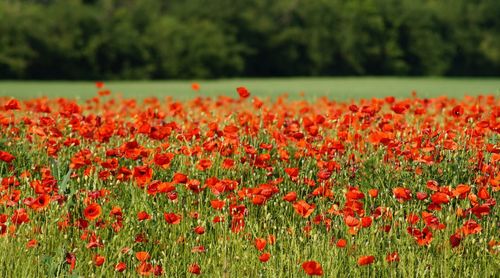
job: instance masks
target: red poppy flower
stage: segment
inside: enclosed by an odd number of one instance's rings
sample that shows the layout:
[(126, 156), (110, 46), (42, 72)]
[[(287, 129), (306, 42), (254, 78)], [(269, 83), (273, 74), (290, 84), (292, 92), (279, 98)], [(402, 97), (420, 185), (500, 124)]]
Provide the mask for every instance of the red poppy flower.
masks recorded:
[(456, 196), (457, 196), (462, 199), (465, 199), (467, 195), (471, 190), (471, 187), (467, 185), (463, 184), (459, 184), (453, 191), (453, 195)]
[(136, 252), (136, 255), (135, 253), (137, 259), (142, 262), (147, 261), (150, 257), (149, 253), (145, 251), (138, 251), (140, 252)]
[(431, 195), (431, 200), (434, 204), (438, 205), (443, 204), (445, 204), (449, 202), (449, 196), (446, 194), (441, 192), (437, 192)]
[(16, 225), (18, 225), (29, 222), (29, 217), (25, 209), (23, 208), (19, 209), (14, 210), (14, 212), (11, 218), (12, 223), (13, 223)]
[(96, 254), (93, 259), (94, 264), (97, 266), (101, 266), (103, 265), (105, 261), (105, 257), (98, 254)]
[(464, 108), (460, 105), (456, 106), (452, 109), (451, 115), (452, 113), (452, 116), (457, 118), (463, 115), (464, 111)]
[(345, 217), (344, 220), (347, 226), (351, 227), (355, 227), (359, 225), (360, 221), (356, 218), (349, 215)]
[(167, 169), (170, 165), (171, 162), (175, 155), (172, 153), (156, 153), (154, 157), (154, 163), (159, 166), (163, 168), (163, 169)]
[(198, 170), (203, 171), (207, 170), (207, 169), (211, 168), (212, 164), (212, 162), (210, 160), (206, 159), (201, 159), (198, 163), (196, 167)]
[(10, 99), (4, 106), (5, 110), (20, 110), (21, 108), (19, 101), (15, 99)]
[(378, 190), (376, 189), (370, 189), (368, 190), (370, 197), (375, 198), (378, 196)]
[(411, 213), (407, 215), (406, 220), (411, 225), (415, 225), (420, 219), (420, 218), (417, 214)]
[(146, 165), (142, 166), (138, 166), (134, 168), (133, 175), (137, 184), (141, 187), (145, 187), (144, 186), (151, 181), (153, 174), (153, 170)]
[(188, 268), (188, 272), (193, 273), (191, 274), (199, 275), (201, 273), (201, 269), (199, 265), (195, 263), (193, 264), (191, 264)]
[(439, 185), (437, 181), (433, 180), (429, 180), (428, 182), (427, 180), (426, 187), (429, 189), (433, 191), (438, 191), (439, 189)]
[(187, 175), (180, 173), (175, 173), (173, 179), (174, 182), (178, 184), (183, 184), (187, 183), (188, 180)]
[(257, 194), (258, 195), (255, 195), (252, 199), (252, 203), (255, 205), (262, 205), (266, 202), (267, 198), (265, 196)]
[(156, 276), (162, 276), (163, 274), (163, 269), (161, 265), (157, 265), (155, 266), (154, 266), (153, 270), (153, 274)]
[(307, 201), (301, 200), (293, 204), (293, 206), (296, 212), (300, 215), (305, 218), (309, 217), (313, 212), (315, 208), (315, 205), (313, 204), (311, 205), (306, 202)]
[(214, 223), (220, 223), (225, 221), (224, 217), (222, 216), (215, 216), (212, 221)]
[(404, 114), (410, 107), (411, 106), (407, 103), (403, 102), (400, 102), (395, 104), (390, 108), (397, 114)]
[(424, 229), (420, 230), (416, 228), (411, 227), (407, 227), (407, 232), (412, 236), (413, 236), (419, 246), (424, 246), (428, 245), (432, 242), (433, 238), (433, 235), (431, 231), (428, 227), (424, 227)]
[(339, 239), (336, 244), (336, 245), (338, 248), (342, 248), (346, 247), (347, 243), (348, 242), (344, 239)]
[(153, 267), (150, 263), (146, 262), (141, 262), (137, 268), (136, 269), (137, 273), (142, 276), (147, 276), (151, 275), (152, 270), (153, 272)]
[(222, 167), (226, 169), (230, 169), (234, 167), (235, 165), (235, 161), (232, 159), (227, 158), (223, 160)]
[(256, 240), (255, 238), (255, 245), (257, 249), (257, 250), (261, 251), (265, 248), (267, 243), (265, 239), (261, 238), (257, 238)]
[(241, 98), (248, 98), (250, 96), (250, 92), (246, 89), (248, 88), (243, 87), (239, 87), (236, 89), (238, 93)]
[(270, 253), (264, 253), (259, 256), (259, 261), (264, 262), (266, 262), (270, 259), (271, 255)]
[(221, 210), (223, 209), (225, 205), (225, 201), (223, 200), (222, 200), (215, 199), (210, 201), (212, 208), (216, 209), (217, 210)]
[(485, 200), (489, 199), (490, 197), (490, 195), (487, 190), (486, 187), (481, 187), (478, 192), (477, 195), (480, 199)]
[(352, 103), (349, 107), (349, 110), (354, 113), (358, 112), (359, 111), (359, 107), (357, 105), (353, 104)]
[(194, 228), (194, 233), (198, 234), (199, 235), (204, 234), (205, 232), (205, 228), (201, 226), (198, 226)]
[(298, 177), (299, 171), (299, 169), (297, 168), (285, 168), (285, 172), (287, 173), (289, 177), (293, 179), (294, 178)]
[(407, 201), (411, 199), (411, 191), (408, 189), (400, 187), (397, 187), (393, 189), (393, 193), (396, 199), (397, 199), (402, 202), (405, 201)]
[(38, 245), (38, 241), (35, 239), (31, 239), (31, 241), (30, 239), (26, 245), (27, 248), (33, 248), (37, 246)]
[(472, 234), (476, 234), (480, 232), (481, 232), (482, 228), (475, 220), (469, 220), (465, 222), (461, 229), (463, 234), (466, 236)]
[(71, 274), (74, 269), (76, 264), (76, 257), (74, 253), (66, 253), (66, 263), (70, 265), (69, 273), (70, 272)]
[(321, 170), (317, 173), (318, 178), (322, 180), (327, 180), (331, 177), (332, 173), (333, 172), (327, 169), (323, 169)]
[(451, 235), (449, 240), (450, 244), (452, 247), (453, 248), (454, 248), (460, 245), (460, 244), (462, 240), (462, 236), (458, 233), (454, 233), (456, 234)]
[(92, 203), (85, 208), (83, 213), (85, 218), (90, 221), (97, 219), (101, 214), (102, 210), (100, 205), (96, 203)]
[(297, 198), (297, 193), (293, 191), (288, 193), (283, 197), (283, 201), (284, 200), (288, 202), (294, 202)]
[(172, 182), (161, 182), (157, 184), (157, 189), (158, 193), (170, 193), (176, 189), (175, 184)]
[(400, 260), (400, 259), (399, 255), (397, 251), (387, 254), (386, 259), (386, 261), (390, 263), (395, 262), (399, 262)]
[(121, 262), (117, 263), (115, 267), (115, 271), (120, 272), (121, 272), (125, 271), (127, 267), (125, 263), (124, 262)]
[(206, 250), (204, 246), (196, 246), (192, 248), (191, 252), (194, 253), (204, 253)]
[(323, 274), (323, 270), (321, 264), (315, 261), (307, 261), (302, 264), (302, 268), (305, 272), (307, 275), (314, 276), (322, 276)]
[(0, 151), (0, 160), (4, 161), (4, 162), (8, 163), (12, 162), (15, 158), (15, 156), (14, 156), (8, 152), (2, 151)]
[(428, 196), (428, 194), (424, 192), (417, 192), (416, 195), (417, 199), (421, 201), (426, 199)]
[(111, 94), (111, 91), (109, 90), (104, 89), (106, 90), (99, 90), (98, 93), (99, 96), (107, 96)]
[(142, 221), (151, 219), (151, 217), (147, 212), (143, 211), (142, 211), (138, 213), (137, 216), (139, 221)]
[(164, 213), (164, 217), (167, 223), (175, 225), (179, 224), (181, 222), (182, 216), (180, 214), (170, 213)]
[(194, 82), (191, 84), (191, 86), (192, 90), (197, 91), (201, 90), (200, 89), (200, 85), (198, 83)]
[(363, 256), (359, 258), (357, 262), (358, 265), (361, 266), (372, 264), (375, 260), (375, 257), (373, 256)]
[(363, 217), (361, 220), (361, 226), (365, 228), (370, 227), (372, 223), (372, 218), (370, 217)]
[(355, 187), (349, 187), (349, 188), (346, 194), (345, 195), (347, 200), (359, 200), (364, 198), (364, 193), (359, 190), (359, 188)]

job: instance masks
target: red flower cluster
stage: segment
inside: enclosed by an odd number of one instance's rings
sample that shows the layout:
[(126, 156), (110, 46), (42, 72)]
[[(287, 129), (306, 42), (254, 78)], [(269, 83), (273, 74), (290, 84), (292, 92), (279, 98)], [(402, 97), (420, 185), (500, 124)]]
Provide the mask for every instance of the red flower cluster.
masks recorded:
[[(87, 263), (116, 272), (133, 271), (141, 275), (162, 275), (176, 267), (163, 265), (162, 256), (177, 256), (170, 264), (182, 257), (183, 272), (198, 275), (215, 268), (201, 253), (221, 258), (216, 249), (233, 241), (243, 242), (249, 246), (244, 252), (253, 252), (254, 263), (267, 267), (280, 264), (288, 241), (311, 245), (312, 240), (323, 239), (352, 262), (352, 266), (381, 267), (404, 261), (405, 257), (391, 246), (375, 252), (364, 245), (376, 246), (388, 238), (397, 238), (417, 249), (436, 245), (433, 253), (448, 248), (456, 252), (472, 247), (467, 238), (483, 238), (474, 242), (480, 249), (496, 253), (500, 244), (493, 222), (500, 185), (500, 101), (493, 96), (466, 97), (462, 101), (447, 98), (373, 99), (355, 102), (340, 102), (322, 98), (312, 102), (281, 97), (265, 101), (254, 96), (244, 87), (238, 87), (233, 97), (206, 98), (197, 93), (196, 98), (182, 102), (171, 99), (146, 98), (142, 102), (115, 97), (97, 81), (98, 95), (84, 102), (64, 98), (56, 99), (39, 98), (22, 101), (11, 98), (0, 98), (0, 237), (28, 237), (24, 242), (27, 248), (37, 249), (46, 244), (46, 226), (52, 225), (61, 235), (62, 248), (68, 272), (87, 267)], [(310, 252), (298, 252), (300, 259), (290, 258), (297, 270), (310, 275), (327, 275), (331, 270), (327, 261), (304, 258)], [(200, 84), (192, 83), (191, 89), (199, 93)], [(240, 254), (232, 254), (231, 263), (238, 261)], [(229, 270), (228, 260), (219, 263)]]

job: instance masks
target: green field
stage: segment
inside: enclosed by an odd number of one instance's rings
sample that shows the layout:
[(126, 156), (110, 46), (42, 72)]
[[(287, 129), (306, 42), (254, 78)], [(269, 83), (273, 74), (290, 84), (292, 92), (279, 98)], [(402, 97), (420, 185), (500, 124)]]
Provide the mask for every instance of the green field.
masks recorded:
[[(273, 97), (285, 93), (291, 96), (299, 96), (300, 92), (304, 92), (307, 98), (314, 98), (325, 95), (340, 100), (390, 96), (407, 97), (411, 95), (412, 90), (416, 90), (420, 97), (430, 97), (442, 95), (458, 98), (468, 95), (489, 94), (500, 95), (500, 78), (400, 78), (370, 77), (364, 78), (348, 77), (346, 78), (287, 78), (265, 79), (234, 79), (202, 81), (115, 81), (106, 82), (106, 87), (116, 93), (121, 93), (126, 97), (141, 98), (151, 96), (173, 96), (179, 99), (191, 98), (196, 95), (228, 95), (235, 94), (235, 88), (239, 86), (246, 86), (254, 96), (264, 97), (269, 96)], [(55, 82), (25, 81), (1, 81), (0, 86), (0, 96), (11, 96), (22, 99), (42, 96), (55, 97), (72, 97), (84, 99), (95, 96), (96, 89), (93, 82), (87, 81), (72, 82), (64, 81)], [(190, 86), (192, 82), (197, 82), (202, 86), (199, 93), (192, 91)]]

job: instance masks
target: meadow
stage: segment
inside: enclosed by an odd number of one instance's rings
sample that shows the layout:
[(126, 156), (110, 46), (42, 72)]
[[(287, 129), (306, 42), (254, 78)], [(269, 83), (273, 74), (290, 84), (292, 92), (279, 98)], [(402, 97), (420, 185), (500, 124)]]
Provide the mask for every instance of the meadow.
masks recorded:
[[(251, 91), (253, 95), (262, 98), (270, 97), (274, 99), (278, 96), (286, 93), (293, 99), (301, 96), (302, 91), (306, 99), (313, 100), (325, 95), (333, 99), (342, 100), (390, 96), (403, 97), (410, 97), (412, 91), (416, 91), (419, 97), (435, 97), (444, 95), (456, 98), (462, 98), (466, 95), (472, 95), (487, 94), (500, 95), (500, 78), (441, 78), (417, 77), (413, 78), (405, 77), (348, 77), (324, 78), (270, 78), (258, 79), (254, 78), (244, 79), (199, 80), (183, 81), (112, 81), (106, 82), (107, 87), (116, 94), (120, 94), (124, 97), (140, 99), (153, 96), (161, 98), (165, 96), (172, 96), (178, 99), (187, 100), (199, 95), (204, 96), (233, 95), (236, 87), (244, 85)], [(10, 96), (22, 99), (46, 96), (51, 98), (60, 97), (76, 98), (82, 100), (90, 98), (95, 95), (93, 82), (43, 81), (0, 81), (0, 96)], [(194, 81), (199, 83), (201, 87), (198, 93), (191, 91), (191, 85)]]
[(496, 277), (500, 268), (500, 221), (497, 200), (500, 188), (500, 79), (325, 78), (321, 79), (295, 79), (146, 82), (0, 82), (0, 268), (3, 277), (125, 277), (146, 276), (185, 277), (199, 275), (210, 277)]

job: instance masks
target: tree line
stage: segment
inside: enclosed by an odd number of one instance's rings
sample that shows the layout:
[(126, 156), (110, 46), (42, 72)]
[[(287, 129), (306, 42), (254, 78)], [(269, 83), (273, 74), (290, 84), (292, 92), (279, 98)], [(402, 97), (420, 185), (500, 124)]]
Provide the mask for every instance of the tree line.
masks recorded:
[(342, 75), (395, 75), (500, 76), (500, 0), (248, 0), (65, 0), (3, 0), (0, 4), (0, 79), (135, 79), (214, 78), (244, 76), (319, 76)]

